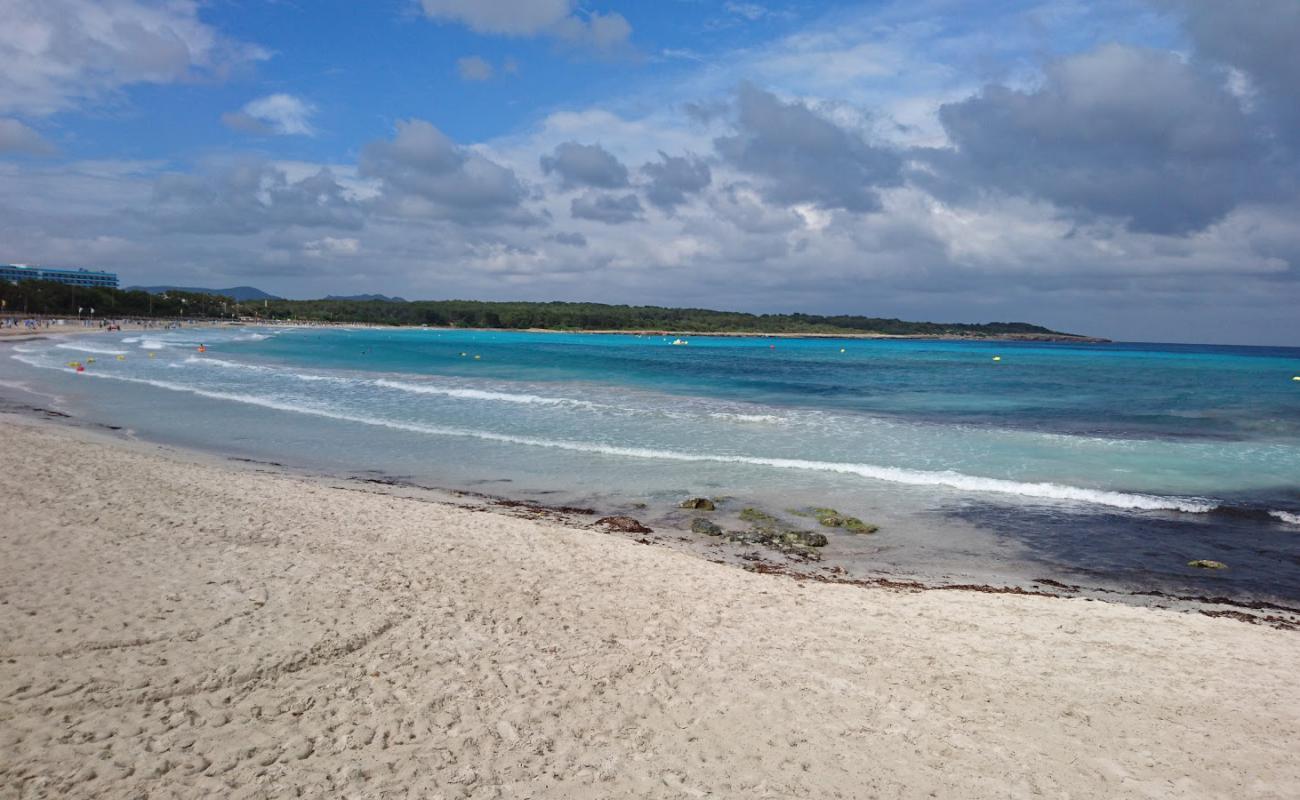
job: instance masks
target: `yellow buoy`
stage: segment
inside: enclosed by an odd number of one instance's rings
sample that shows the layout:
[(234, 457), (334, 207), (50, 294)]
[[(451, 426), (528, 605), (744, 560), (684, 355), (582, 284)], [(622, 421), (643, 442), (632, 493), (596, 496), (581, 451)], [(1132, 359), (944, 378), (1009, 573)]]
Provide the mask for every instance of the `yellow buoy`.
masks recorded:
[(95, 363), (96, 359), (94, 357), (90, 357), (86, 359), (86, 363)]
[(120, 355), (120, 354), (116, 356), (116, 360), (122, 361), (126, 360), (126, 356), (124, 355)]
[(156, 356), (157, 355), (153, 352), (150, 352), (149, 354), (149, 358), (155, 358)]
[(1001, 359), (1001, 357), (999, 356), (995, 356), (991, 359), (994, 361), (1000, 361)]
[(1300, 382), (1300, 375), (1296, 375), (1298, 376), (1295, 376), (1291, 379), (1294, 381)]
[(479, 355), (475, 355), (474, 358), (476, 360), (480, 360), (481, 358), (481, 356)]

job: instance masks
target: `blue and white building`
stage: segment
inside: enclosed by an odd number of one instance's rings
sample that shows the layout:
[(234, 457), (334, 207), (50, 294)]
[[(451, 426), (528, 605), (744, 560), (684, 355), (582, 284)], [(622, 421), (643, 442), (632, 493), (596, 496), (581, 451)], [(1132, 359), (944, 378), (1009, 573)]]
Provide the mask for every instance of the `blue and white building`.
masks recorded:
[(77, 269), (55, 269), (25, 265), (0, 265), (0, 281), (15, 283), (27, 280), (37, 280), (52, 281), (75, 286), (102, 288), (118, 288), (118, 278), (115, 273)]

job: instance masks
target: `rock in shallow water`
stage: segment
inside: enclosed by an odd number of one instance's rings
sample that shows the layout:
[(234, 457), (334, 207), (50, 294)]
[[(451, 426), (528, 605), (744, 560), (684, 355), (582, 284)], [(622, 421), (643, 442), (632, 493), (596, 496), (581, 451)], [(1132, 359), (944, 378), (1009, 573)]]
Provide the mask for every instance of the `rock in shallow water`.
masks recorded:
[(691, 530), (696, 533), (711, 536), (721, 536), (724, 532), (721, 527), (707, 519), (697, 518), (692, 521)]
[(1227, 569), (1227, 565), (1221, 562), (1207, 559), (1200, 559), (1188, 562), (1189, 567), (1201, 569)]
[(705, 511), (714, 511), (716, 507), (714, 502), (708, 498), (700, 497), (693, 497), (680, 503), (680, 508)]
[(834, 509), (826, 508), (814, 508), (811, 512), (817, 519), (821, 525), (828, 527), (838, 527), (853, 533), (866, 534), (874, 533), (878, 530), (878, 526), (864, 522), (858, 518), (842, 514)]
[(781, 535), (781, 540), (788, 544), (792, 544), (810, 547), (825, 547), (828, 543), (828, 538), (823, 534), (817, 532), (796, 530), (797, 531), (788, 531)]
[(612, 516), (599, 519), (596, 524), (602, 526), (611, 531), (625, 532), (630, 533), (648, 533), (653, 532), (651, 528), (647, 527), (635, 519), (627, 516)]

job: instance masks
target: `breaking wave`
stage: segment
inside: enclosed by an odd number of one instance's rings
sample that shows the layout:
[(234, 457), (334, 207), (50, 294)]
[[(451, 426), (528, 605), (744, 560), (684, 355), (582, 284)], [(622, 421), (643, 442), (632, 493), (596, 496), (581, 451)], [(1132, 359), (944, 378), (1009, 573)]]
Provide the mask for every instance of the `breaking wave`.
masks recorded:
[(1048, 500), (1072, 501), (1132, 510), (1166, 510), (1193, 513), (1208, 513), (1219, 507), (1218, 503), (1209, 499), (1131, 493), (1038, 482), (1026, 482), (969, 475), (949, 470), (930, 471), (857, 463), (701, 453), (541, 438), (381, 418), (309, 405), (298, 399), (291, 400), (202, 389), (164, 381), (88, 372), (94, 377), (144, 384), (167, 390), (295, 413), (434, 436), (456, 437), (617, 457), (687, 462), (729, 463), (781, 469), (838, 473), (906, 485), (944, 487), (968, 492), (1005, 494)]

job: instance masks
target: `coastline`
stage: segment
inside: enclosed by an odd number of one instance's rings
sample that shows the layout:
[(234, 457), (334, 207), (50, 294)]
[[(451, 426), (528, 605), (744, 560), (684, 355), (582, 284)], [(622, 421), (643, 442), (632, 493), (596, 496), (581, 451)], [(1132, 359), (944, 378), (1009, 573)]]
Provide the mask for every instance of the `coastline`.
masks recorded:
[(714, 338), (813, 339), (954, 341), (969, 342), (983, 341), (996, 342), (1039, 342), (1112, 343), (1110, 339), (1077, 335), (1059, 334), (999, 334), (977, 335), (921, 334), (894, 334), (846, 331), (842, 333), (734, 331), (695, 331), (680, 329), (577, 329), (571, 330), (551, 328), (487, 328), (423, 325), (393, 325), (357, 322), (347, 322), (263, 320), (254, 318), (240, 319), (241, 324), (275, 327), (320, 327), (373, 330), (407, 330), (538, 333), (547, 334), (655, 336), (684, 336)]
[[(8, 328), (0, 328), (0, 344), (37, 340), (52, 336), (91, 335), (110, 332), (105, 327), (93, 326), (85, 326), (77, 324), (57, 324), (30, 330), (18, 327)], [(229, 326), (239, 324), (220, 320), (207, 320), (191, 321), (187, 320), (180, 323), (180, 327), (187, 330)], [(118, 325), (121, 332), (167, 330), (156, 325), (134, 320), (113, 324)], [(179, 322), (176, 320), (161, 320), (164, 324)]]
[(248, 464), (238, 467), (111, 436), (4, 414), (5, 553), (0, 696), (6, 725), (0, 779), (20, 796), (46, 792), (113, 797), (172, 791), (211, 791), (243, 796), (305, 792), (377, 796), (396, 790), (473, 797), (528, 790), (535, 796), (810, 796), (886, 794), (986, 797), (1039, 793), (1081, 796), (1286, 796), (1300, 778), (1288, 749), (1300, 731), (1300, 689), (1290, 677), (1300, 638), (1293, 632), (1165, 610), (1027, 595), (849, 586), (757, 574), (595, 530), (567, 527), (540, 508), (505, 516)]
[[(894, 334), (846, 331), (841, 333), (801, 332), (719, 331), (604, 329), (571, 330), (550, 328), (485, 328), (420, 325), (393, 325), (358, 322), (337, 322), (306, 320), (278, 320), (247, 317), (236, 321), (216, 319), (185, 320), (161, 319), (165, 323), (179, 322), (186, 328), (224, 327), (253, 325), (269, 327), (310, 328), (316, 327), (375, 330), (412, 330), (610, 335), (649, 336), (684, 336), (718, 338), (812, 339), (953, 341), (1038, 342), (1111, 343), (1110, 339), (1070, 334), (1016, 334), (960, 335), (938, 334)], [(21, 341), (48, 335), (89, 334), (103, 332), (104, 328), (76, 325), (57, 325), (30, 331), (17, 328), (0, 328), (0, 341)], [(158, 327), (135, 320), (121, 323), (123, 331), (150, 330)]]
[[(530, 513), (549, 513), (549, 505), (587, 506), (584, 514), (562, 514), (558, 520), (585, 529), (604, 516), (630, 516), (655, 530), (634, 538), (750, 570), (782, 573), (800, 580), (930, 590), (962, 589), (996, 593), (1025, 593), (1090, 599), (1224, 616), (1285, 628), (1300, 627), (1300, 609), (1292, 594), (1271, 592), (1258, 568), (1235, 570), (1254, 585), (1224, 584), (1219, 574), (1197, 582), (1171, 578), (1159, 563), (1150, 574), (1139, 569), (1123, 576), (1094, 572), (1085, 565), (1001, 556), (998, 541), (966, 550), (952, 537), (968, 534), (943, 519), (919, 528), (896, 512), (896, 499), (860, 507), (846, 496), (809, 495), (784, 502), (737, 487), (728, 492), (706, 476), (679, 485), (669, 496), (653, 485), (599, 492), (576, 491), (552, 481), (516, 483), (518, 474), (478, 470), (465, 478), (461, 469), (423, 471), (419, 466), (390, 459), (319, 459), (259, 448), (192, 439), (177, 429), (165, 434), (125, 410), (134, 400), (118, 397), (121, 413), (97, 413), (101, 397), (91, 406), (37, 390), (23, 378), (4, 384), (30, 397), (0, 403), (0, 410), (57, 419), (75, 426), (121, 431), (123, 426), (139, 425), (145, 438), (179, 457), (204, 459), (209, 463), (252, 462), (303, 478), (434, 497), (440, 501), (498, 511), (519, 507)], [(783, 531), (825, 532), (829, 546), (802, 548), (755, 540), (758, 528), (740, 512), (757, 510)], [(810, 507), (836, 506), (885, 527), (884, 535), (864, 537), (821, 526), (806, 513)], [(678, 502), (700, 491), (720, 496), (718, 512), (705, 517), (722, 526), (721, 534), (705, 536), (691, 529), (697, 515), (679, 508)], [(1214, 547), (1196, 547), (1174, 563), (1180, 568), (1187, 559), (1218, 555)], [(162, 416), (191, 416), (191, 407), (177, 407)], [(261, 433), (274, 439), (280, 429), (268, 428)], [(1094, 549), (1088, 558), (1106, 558), (1104, 551)], [(496, 486), (497, 496), (481, 493), (486, 486)]]

